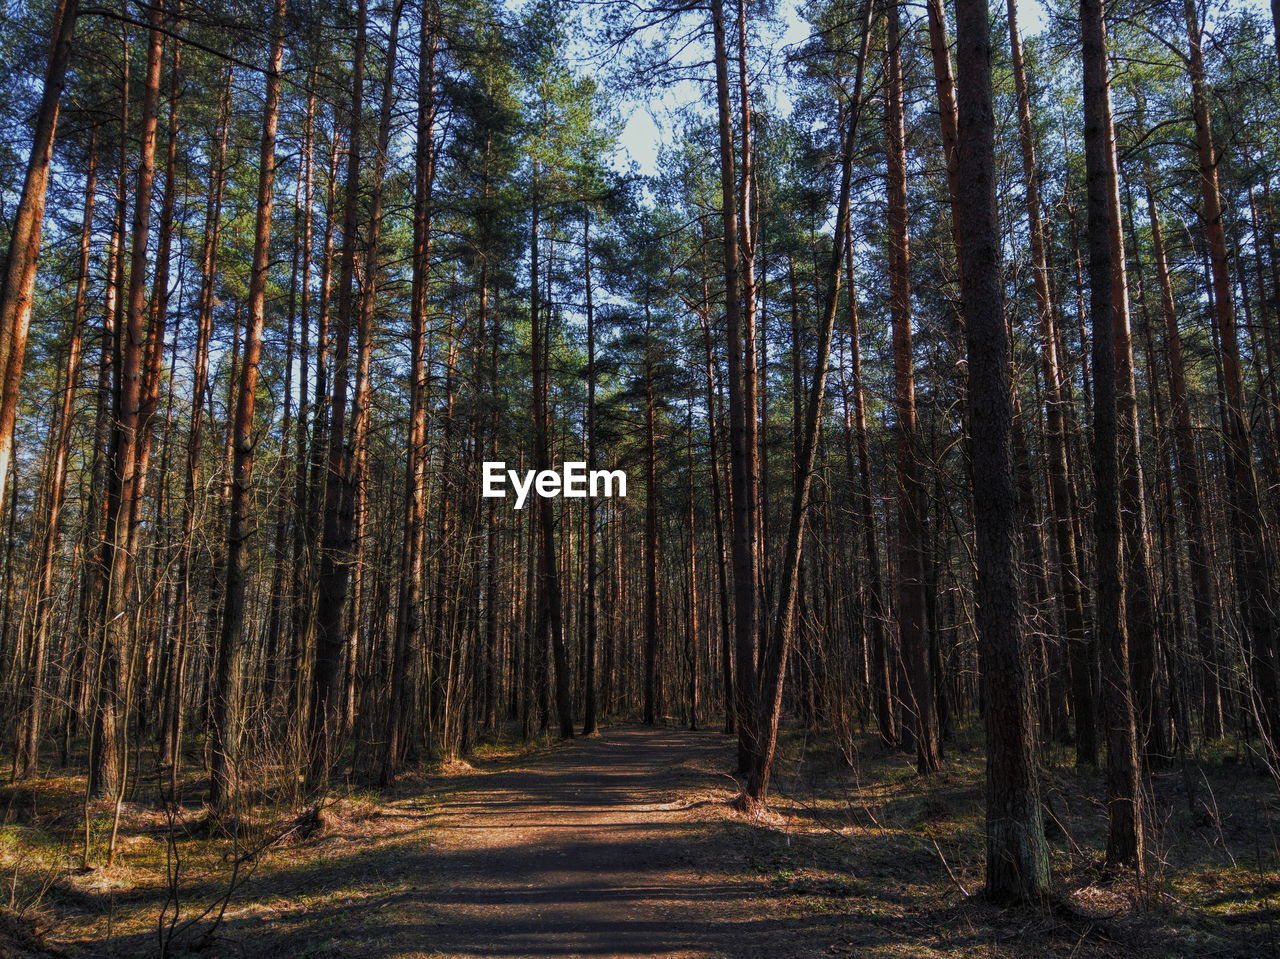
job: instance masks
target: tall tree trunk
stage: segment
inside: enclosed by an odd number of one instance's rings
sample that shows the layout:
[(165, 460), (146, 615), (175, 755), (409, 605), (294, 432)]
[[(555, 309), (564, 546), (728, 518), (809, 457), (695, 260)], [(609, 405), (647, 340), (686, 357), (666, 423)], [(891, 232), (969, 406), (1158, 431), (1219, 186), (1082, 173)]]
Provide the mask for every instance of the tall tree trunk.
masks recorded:
[(1271, 753), (1280, 754), (1280, 614), (1276, 607), (1275, 583), (1253, 463), (1249, 413), (1245, 398), (1236, 320), (1231, 289), (1230, 269), (1218, 179), (1219, 156), (1214, 145), (1208, 101), (1199, 23), (1194, 0), (1183, 0), (1190, 51), (1189, 64), (1192, 89), (1202, 207), (1201, 212), (1212, 273), (1214, 307), (1220, 345), (1225, 398), (1229, 512), (1232, 549), (1236, 570), (1236, 585), (1246, 636), (1245, 648), (1261, 705), (1261, 719)]
[(1049, 502), (1058, 567), (1057, 576), (1070, 665), (1077, 765), (1094, 765), (1097, 761), (1096, 719), (1092, 683), (1092, 644), (1086, 632), (1081, 592), (1081, 570), (1073, 517), (1067, 429), (1067, 404), (1064, 394), (1062, 370), (1057, 348), (1059, 339), (1050, 281), (1051, 273), (1044, 225), (1029, 91), (1017, 18), (1017, 0), (1007, 0), (1008, 18), (1029, 231), (1040, 337), (1041, 372), (1044, 381)]
[(124, 324), (117, 331), (115, 422), (112, 434), (104, 556), (106, 573), (101, 642), (90, 791), (103, 795), (117, 794), (124, 781), (123, 731), (127, 701), (128, 660), (132, 618), (128, 608), (133, 559), (129, 549), (137, 486), (138, 427), (145, 351), (146, 277), (162, 52), (164, 5), (157, 2), (148, 17), (149, 39), (140, 128), (140, 151), (133, 192), (134, 202), (128, 294), (124, 304)]
[(687, 473), (687, 505), (688, 569), (688, 613), (686, 626), (687, 634), (688, 725), (690, 730), (697, 730), (699, 726), (699, 695), (700, 689), (699, 660), (700, 627), (699, 620), (700, 610), (696, 512), (695, 508), (693, 402), (694, 392), (694, 378), (690, 376), (689, 385), (687, 428), (688, 435), (686, 465)]
[[(549, 641), (554, 667), (555, 703), (561, 739), (572, 739), (574, 734), (569, 670), (562, 617), (562, 598), (555, 539), (554, 512), (550, 498), (538, 496), (534, 507), (537, 511), (540, 546), (539, 560), (540, 586), (539, 593), (538, 640), (540, 649), (546, 649)], [(531, 238), (531, 300), (530, 304), (534, 427), (535, 436), (534, 469), (540, 472), (550, 468), (549, 394), (546, 369), (549, 355), (549, 316), (543, 317), (539, 276), (539, 248), (540, 216), (537, 167), (535, 162)]]
[(846, 241), (846, 269), (848, 288), (850, 343), (850, 362), (854, 407), (854, 428), (857, 453), (856, 502), (862, 534), (864, 557), (867, 565), (868, 625), (871, 646), (870, 655), (871, 690), (880, 738), (887, 744), (898, 743), (898, 731), (893, 700), (891, 672), (891, 639), (884, 626), (889, 621), (873, 503), (861, 352), (861, 335), (857, 289), (854, 281), (853, 238), (851, 230)]
[(54, 12), (52, 38), (41, 98), (36, 112), (33, 139), (20, 198), (13, 222), (0, 290), (0, 507), (4, 500), (12, 450), (22, 372), (32, 311), (50, 168), (63, 88), (72, 50), (72, 41), (79, 10), (79, 0), (59, 0)]
[(1165, 327), (1164, 344), (1174, 437), (1173, 447), (1179, 492), (1185, 514), (1184, 523), (1192, 585), (1191, 601), (1199, 656), (1200, 713), (1206, 739), (1218, 739), (1223, 733), (1223, 712), (1214, 619), (1214, 595), (1199, 458), (1195, 447), (1194, 432), (1188, 400), (1181, 338), (1160, 217), (1149, 181), (1146, 193), (1154, 259)]
[(393, 654), (382, 779), (387, 783), (401, 764), (407, 731), (405, 719), (408, 675), (411, 655), (421, 644), (426, 510), (427, 371), (426, 352), (432, 242), (433, 187), (435, 174), (436, 14), (434, 3), (424, 1), (419, 39), (418, 107), (413, 222), (413, 279), (410, 314), (410, 411), (399, 602)]
[(905, 132), (903, 114), (903, 82), (898, 0), (890, 0), (888, 7), (888, 33), (886, 41), (886, 91), (885, 132), (888, 160), (888, 215), (890, 294), (894, 367), (898, 478), (898, 603), (899, 638), (907, 685), (907, 708), (916, 749), (917, 768), (923, 775), (936, 771), (940, 763), (937, 720), (929, 658), (929, 639), (925, 624), (924, 565), (925, 536), (924, 523), (925, 491), (921, 474), (921, 440), (916, 420), (906, 176)]
[(183, 486), (183, 504), (175, 603), (176, 624), (171, 633), (172, 641), (166, 657), (167, 664), (165, 717), (161, 725), (161, 763), (169, 766), (174, 788), (180, 761), (184, 690), (184, 665), (194, 622), (191, 595), (193, 591), (195, 544), (205, 408), (208, 396), (210, 348), (217, 276), (217, 263), (221, 232), (221, 214), (225, 177), (225, 164), (230, 121), (232, 70), (228, 68), (225, 72), (219, 108), (219, 122), (211, 162), (200, 261), (201, 280), (196, 309), (196, 339), (193, 362), (188, 437)]
[(959, 141), (956, 99), (946, 22), (942, 0), (926, 0), (930, 53), (933, 69), (936, 95), (951, 213), (951, 230), (958, 271), (963, 273), (963, 252), (960, 240), (961, 220), (959, 213), (959, 193), (962, 188), (958, 161)]
[(310, 722), (311, 779), (317, 783), (327, 779), (336, 752), (343, 688), (341, 669), (346, 638), (344, 621), (351, 576), (354, 497), (352, 459), (347, 428), (347, 402), (350, 383), (350, 353), (352, 321), (356, 311), (354, 281), (359, 236), (361, 139), (368, 15), (367, 0), (358, 0), (356, 37), (353, 52), (353, 75), (349, 119), (350, 129), (342, 226), (342, 244), (334, 350), (332, 392), (329, 407), (320, 566), (317, 584), (316, 647)]
[(253, 426), (265, 314), (276, 162), (275, 151), (283, 59), (286, 0), (275, 0), (272, 27), (272, 45), (267, 75), (260, 151), (253, 255), (248, 294), (248, 312), (234, 420), (234, 453), (226, 559), (224, 606), (215, 680), (210, 802), (215, 808), (224, 806), (238, 790), (241, 711), (240, 673), (248, 577), (249, 540), (252, 533), (252, 475), (255, 449)]
[(723, 0), (711, 0), (717, 99), (722, 215), (730, 433), (731, 505), (731, 550), (733, 573), (735, 653), (735, 700), (739, 741), (738, 759), (740, 771), (748, 772), (751, 756), (759, 751), (756, 669), (757, 632), (760, 620), (758, 604), (759, 561), (756, 512), (757, 464), (754, 452), (755, 405), (744, 385), (743, 316), (740, 289), (739, 219)]
[(658, 654), (659, 650), (658, 569), (659, 560), (657, 464), (655, 418), (655, 397), (652, 356), (652, 319), (647, 293), (645, 303), (644, 414), (646, 503), (645, 508), (644, 556), (645, 576), (644, 637), (644, 704), (643, 721), (646, 726), (656, 726), (658, 707)]
[[(717, 560), (715, 564), (717, 585), (720, 637), (721, 680), (725, 716), (724, 733), (731, 735), (736, 732), (736, 713), (734, 702), (733, 635), (730, 613), (728, 557), (725, 544), (721, 489), (720, 458), (718, 437), (721, 409), (709, 316), (710, 310), (710, 294), (704, 268), (701, 303), (698, 313), (702, 330), (705, 358), (706, 394), (708, 417), (708, 452), (710, 464), (712, 509)], [(705, 268), (705, 244), (702, 250)]]
[(968, 341), (970, 434), (974, 476), (983, 478), (972, 485), (977, 553), (977, 620), (987, 760), (986, 791), (986, 893), (995, 899), (1034, 900), (1043, 897), (1049, 886), (1049, 858), (1044, 836), (1036, 765), (1035, 732), (1028, 659), (1021, 634), (1017, 558), (1017, 504), (1011, 448), (1013, 413), (1010, 375), (1012, 359), (1004, 306), (1000, 225), (996, 205), (995, 124), (991, 85), (992, 48), (987, 0), (956, 0), (959, 89), (958, 201), (962, 304)]
[(748, 809), (766, 802), (779, 725), (788, 656), (793, 641), (794, 623), (819, 430), (824, 411), (826, 378), (839, 295), (851, 201), (853, 157), (861, 105), (863, 72), (869, 45), (872, 3), (868, 0), (864, 7), (858, 67), (842, 148), (841, 175), (832, 245), (824, 280), (823, 314), (819, 326), (813, 379), (808, 387), (803, 427), (795, 464), (789, 519), (782, 560), (777, 568), (774, 612), (760, 666), (759, 720), (760, 748), (752, 757), (744, 798)]
[[(130, 550), (135, 556), (139, 555), (142, 510), (146, 493), (154, 438), (154, 425), (162, 375), (168, 311), (174, 212), (177, 199), (177, 167), (182, 75), (181, 44), (173, 38), (170, 66), (165, 175), (157, 237), (157, 249), (150, 307), (150, 322), (139, 412), (137, 475), (137, 489), (130, 526)], [(175, 18), (181, 14), (181, 0), (175, 6)]]
[(1115, 328), (1121, 323), (1113, 278), (1123, 250), (1117, 247), (1119, 201), (1106, 48), (1106, 33), (1101, 0), (1081, 0), (1083, 79), (1087, 191), (1088, 257), (1093, 334), (1095, 511), (1096, 561), (1097, 568), (1096, 619), (1102, 660), (1103, 714), (1107, 752), (1107, 782), (1109, 825), (1106, 858), (1110, 864), (1143, 867), (1143, 831), (1138, 744), (1131, 680), (1126, 612), (1126, 582), (1121, 535), (1120, 468)]
[(394, 0), (391, 6), (387, 53), (371, 186), (370, 208), (357, 321), (357, 367), (352, 416), (352, 485), (355, 498), (352, 525), (354, 551), (351, 624), (346, 640), (343, 729), (353, 728), (357, 709), (356, 687), (360, 632), (363, 624), (367, 586), (365, 573), (366, 523), (368, 508), (368, 444), (372, 391), (371, 366), (373, 347), (373, 329), (379, 270), (379, 248), (383, 215), (384, 181), (388, 163), (387, 158), (394, 93), (394, 77), (403, 0)]
[(77, 283), (68, 337), (61, 398), (48, 481), (48, 497), (42, 522), (43, 528), (38, 556), (32, 579), (33, 586), (30, 666), (28, 670), (27, 696), (19, 738), (15, 772), (18, 778), (37, 771), (44, 695), (50, 617), (53, 610), (53, 580), (61, 514), (66, 491), (67, 463), (83, 350), (83, 333), (86, 308), (97, 181), (98, 127), (95, 123), (90, 136), (79, 251)]
[[(592, 496), (587, 500), (586, 533), (587, 544), (586, 607), (586, 627), (584, 677), (584, 711), (583, 736), (595, 735), (598, 725), (596, 686), (598, 631), (598, 607), (597, 522), (596, 499)], [(587, 466), (589, 471), (595, 471), (598, 465), (596, 430), (596, 329), (592, 282), (592, 258), (590, 228), (590, 204), (584, 204), (583, 219), (583, 245), (587, 354), (586, 440), (587, 446)]]

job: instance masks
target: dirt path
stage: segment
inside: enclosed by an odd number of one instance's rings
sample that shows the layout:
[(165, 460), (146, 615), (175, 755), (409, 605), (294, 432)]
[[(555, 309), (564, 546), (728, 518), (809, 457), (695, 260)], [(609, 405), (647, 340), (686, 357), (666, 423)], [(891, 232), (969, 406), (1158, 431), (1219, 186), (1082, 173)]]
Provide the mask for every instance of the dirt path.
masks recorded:
[(458, 777), (434, 805), (431, 881), (410, 898), (397, 904), (384, 931), (391, 934), (380, 955), (567, 957), (696, 957), (791, 956), (804, 954), (789, 922), (769, 918), (766, 886), (730, 869), (726, 839), (715, 827), (721, 818), (705, 795), (733, 784), (721, 775), (731, 757), (731, 741), (721, 735), (663, 730), (612, 729), (599, 738), (568, 745), (517, 766)]
[[(203, 871), (189, 860), (182, 875), (183, 928), (167, 955), (223, 959), (403, 959), (495, 957), (577, 957), (638, 959), (799, 959), (829, 954), (837, 916), (789, 908), (777, 877), (788, 868), (789, 836), (746, 824), (726, 809), (737, 785), (725, 773), (733, 759), (734, 741), (716, 732), (613, 728), (602, 735), (511, 758), (482, 760), (458, 773), (402, 782), (392, 794), (338, 806), (320, 835), (300, 845), (274, 849), (236, 890), (216, 928), (207, 921), (226, 896), (228, 866), (224, 860)], [(156, 919), (168, 896), (162, 872), (144, 880), (135, 862), (142, 855), (157, 856), (159, 832), (129, 837), (130, 874), (103, 873), (82, 877), (80, 887), (59, 890), (60, 942), (81, 959), (112, 959), (157, 955)]]

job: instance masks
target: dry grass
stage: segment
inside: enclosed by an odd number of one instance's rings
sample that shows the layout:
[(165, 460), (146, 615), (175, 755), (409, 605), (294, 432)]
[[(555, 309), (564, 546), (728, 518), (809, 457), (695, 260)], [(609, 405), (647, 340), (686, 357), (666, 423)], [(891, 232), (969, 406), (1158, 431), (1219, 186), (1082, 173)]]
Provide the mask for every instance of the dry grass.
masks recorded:
[[(309, 901), (323, 902), (334, 890), (310, 890), (310, 877), (332, 871), (340, 886), (343, 863), (353, 851), (374, 844), (391, 848), (421, 828), (427, 809), (405, 810), (381, 794), (346, 787), (299, 807), (282, 802), (272, 790), (252, 794), (230, 811), (215, 815), (199, 801), (208, 780), (188, 779), (181, 784), (179, 804), (165, 805), (155, 782), (122, 805), (114, 859), (109, 861), (108, 848), (114, 816), (114, 802), (97, 801), (84, 808), (84, 777), (58, 776), (0, 789), (0, 875), (5, 876), (5, 907), (0, 925), (0, 957), (56, 954), (55, 946), (68, 955), (184, 955), (193, 950), (218, 957), (218, 927), (229, 918), (253, 915), (267, 923), (275, 911)], [(115, 944), (110, 952), (98, 951), (106, 939)], [(85, 814), (87, 810), (89, 844), (85, 855)]]
[(1055, 885), (1051, 901), (1040, 908), (1000, 909), (983, 902), (983, 757), (970, 736), (951, 744), (943, 773), (925, 780), (915, 774), (910, 758), (865, 739), (842, 751), (825, 738), (811, 739), (794, 732), (784, 741), (769, 820), (751, 819), (741, 836), (750, 870), (768, 877), (795, 916), (827, 912), (847, 918), (831, 953), (863, 956), (1030, 957), (1258, 957), (1280, 955), (1280, 850), (1274, 830), (1280, 803), (1264, 768), (1243, 762), (1177, 762), (1155, 769), (1149, 784), (1148, 871), (1143, 879), (1105, 874), (1099, 866), (1106, 828), (1101, 775), (1058, 766), (1046, 774), (1046, 800), (1055, 822), (1049, 828)]

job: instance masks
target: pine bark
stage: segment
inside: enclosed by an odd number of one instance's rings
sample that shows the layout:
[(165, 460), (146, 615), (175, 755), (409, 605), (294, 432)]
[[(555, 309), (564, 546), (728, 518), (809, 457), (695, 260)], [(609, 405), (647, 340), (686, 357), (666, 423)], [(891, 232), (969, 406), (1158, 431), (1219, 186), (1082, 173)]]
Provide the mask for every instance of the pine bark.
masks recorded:
[(1096, 563), (1098, 583), (1095, 593), (1097, 630), (1102, 662), (1103, 717), (1107, 752), (1107, 800), (1109, 823), (1106, 857), (1109, 864), (1142, 867), (1144, 846), (1138, 740), (1131, 684), (1126, 606), (1126, 582), (1122, 542), (1116, 333), (1121, 307), (1114, 294), (1115, 260), (1124, 254), (1116, 245), (1119, 202), (1102, 0), (1080, 0), (1085, 118), (1088, 260), (1092, 319)]
[(123, 303), (123, 325), (116, 330), (115, 391), (104, 549), (105, 576), (95, 728), (90, 790), (97, 795), (115, 795), (123, 785), (125, 724), (128, 701), (128, 675), (132, 618), (129, 614), (129, 595), (132, 584), (131, 528), (138, 491), (137, 463), (143, 368), (146, 351), (146, 272), (154, 177), (158, 103), (162, 60), (164, 4), (156, 3), (148, 18), (149, 39), (140, 124), (139, 156), (133, 191), (134, 203), (127, 296)]
[(1236, 571), (1236, 586), (1246, 638), (1245, 646), (1254, 683), (1261, 703), (1261, 721), (1273, 752), (1280, 752), (1280, 612), (1276, 606), (1276, 589), (1253, 461), (1250, 416), (1245, 397), (1237, 321), (1231, 287), (1230, 269), (1218, 174), (1221, 157), (1214, 145), (1199, 24), (1194, 0), (1184, 0), (1201, 196), (1201, 216), (1212, 273), (1213, 299), (1220, 350), (1226, 407), (1227, 485), (1232, 550)]
[(399, 767), (405, 750), (406, 687), (411, 657), (421, 644), (426, 511), (427, 367), (427, 331), (432, 255), (433, 192), (435, 172), (435, 59), (437, 46), (434, 4), (423, 4), (419, 43), (418, 109), (413, 222), (413, 280), (410, 315), (410, 412), (400, 576), (400, 592), (392, 666), (382, 779), (387, 782)]
[(55, 8), (51, 34), (52, 38), (40, 102), (36, 113), (32, 144), (19, 201), (14, 216), (0, 290), (0, 507), (3, 506), (9, 474), (22, 373), (34, 300), (34, 292), (42, 235), (49, 175), (66, 73), (71, 59), (73, 35), (79, 12), (79, 0), (60, 0)]
[(323, 520), (317, 588), (315, 659), (310, 716), (310, 778), (317, 783), (327, 779), (336, 755), (342, 720), (340, 713), (344, 688), (341, 666), (347, 639), (344, 620), (351, 578), (354, 499), (353, 457), (347, 428), (350, 381), (352, 323), (357, 310), (354, 288), (360, 206), (361, 142), (368, 18), (367, 0), (358, 0), (356, 34), (352, 56), (353, 74), (349, 116), (349, 137), (342, 223), (342, 242), (336, 322), (334, 332), (333, 383), (326, 426), (327, 446), (324, 481)]
[(969, 426), (973, 459), (973, 495), (977, 558), (977, 621), (987, 759), (986, 790), (986, 894), (998, 900), (1038, 900), (1049, 888), (1049, 851), (1044, 837), (1036, 762), (1035, 727), (1027, 651), (1021, 630), (1017, 557), (1017, 502), (1011, 445), (1013, 426), (1010, 341), (1004, 310), (1000, 224), (996, 206), (995, 125), (992, 95), (990, 21), (986, 0), (956, 0), (959, 87), (957, 173), (962, 306), (967, 334), (969, 366)]
[[(554, 510), (550, 498), (538, 496), (535, 504), (539, 542), (539, 604), (537, 637), (539, 650), (549, 649), (553, 660), (555, 703), (560, 738), (574, 738), (574, 728), (569, 670), (564, 632), (562, 597), (558, 555), (556, 549)], [(550, 469), (550, 424), (547, 366), (549, 351), (549, 315), (544, 317), (539, 277), (540, 273), (539, 248), (540, 218), (536, 163), (531, 234), (531, 284), (532, 294), (530, 308), (532, 352), (532, 377), (534, 432), (534, 469), (539, 472)]]
[(21, 778), (37, 770), (45, 694), (47, 655), (50, 642), (50, 618), (52, 613), (55, 561), (60, 538), (59, 530), (67, 483), (67, 463), (82, 361), (84, 322), (86, 313), (97, 181), (98, 149), (98, 128), (95, 124), (90, 136), (77, 270), (77, 283), (68, 335), (61, 396), (49, 474), (40, 548), (32, 577), (33, 588), (30, 665), (28, 669), (27, 700), (23, 708), (15, 770), (16, 777)]
[(897, 607), (900, 646), (907, 686), (905, 708), (915, 746), (917, 768), (922, 775), (935, 772), (941, 763), (933, 685), (929, 659), (929, 638), (925, 623), (924, 566), (925, 537), (924, 522), (925, 491), (921, 465), (921, 439), (916, 419), (906, 172), (906, 158), (899, 2), (889, 0), (886, 46), (886, 85), (885, 136), (888, 161), (888, 204), (889, 270), (895, 394), (897, 473), (898, 596)]
[(223, 806), (236, 796), (239, 779), (239, 759), (242, 716), (241, 663), (244, 640), (246, 595), (248, 587), (250, 538), (253, 534), (252, 501), (255, 442), (253, 428), (265, 316), (276, 163), (275, 152), (285, 37), (286, 0), (276, 0), (273, 13), (271, 51), (267, 75), (260, 150), (253, 254), (247, 302), (248, 312), (235, 409), (230, 514), (226, 545), (224, 605), (215, 681), (210, 802), (215, 808)]
[(1017, 0), (1007, 0), (1011, 55), (1018, 111), (1019, 134), (1040, 341), (1041, 372), (1044, 383), (1049, 502), (1057, 561), (1057, 577), (1071, 676), (1071, 701), (1075, 722), (1075, 748), (1077, 765), (1095, 765), (1097, 761), (1096, 720), (1092, 680), (1093, 649), (1086, 630), (1080, 585), (1082, 580), (1080, 558), (1075, 529), (1068, 444), (1068, 408), (1058, 347), (1059, 337), (1050, 280), (1051, 275), (1038, 172), (1029, 91), (1017, 17)]
[(735, 675), (734, 699), (737, 717), (739, 770), (747, 772), (751, 756), (759, 750), (759, 733), (757, 724), (756, 649), (760, 618), (758, 603), (759, 561), (756, 518), (757, 462), (754, 452), (755, 405), (744, 384), (743, 317), (741, 298), (741, 266), (736, 168), (723, 0), (712, 0), (710, 7), (713, 31), (717, 98), (721, 205), (730, 432), (731, 513), (731, 557), (733, 572)]

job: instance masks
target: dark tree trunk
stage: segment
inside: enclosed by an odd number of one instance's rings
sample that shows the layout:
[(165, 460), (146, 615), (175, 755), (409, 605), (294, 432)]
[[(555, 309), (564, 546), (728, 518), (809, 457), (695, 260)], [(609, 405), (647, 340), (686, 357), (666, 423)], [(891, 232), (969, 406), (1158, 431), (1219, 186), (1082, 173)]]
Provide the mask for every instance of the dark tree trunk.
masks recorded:
[(1125, 574), (1121, 533), (1120, 466), (1115, 331), (1118, 310), (1113, 283), (1116, 259), (1124, 255), (1117, 247), (1119, 203), (1102, 0), (1081, 0), (1082, 47), (1087, 191), (1088, 257), (1093, 332), (1095, 515), (1097, 581), (1096, 618), (1102, 661), (1103, 718), (1107, 751), (1107, 780), (1109, 827), (1106, 857), (1110, 864), (1143, 866), (1143, 832), (1137, 733), (1130, 677), (1129, 650), (1125, 606)]
[(905, 708), (916, 749), (917, 768), (922, 775), (936, 771), (940, 763), (937, 721), (929, 657), (929, 638), (925, 623), (924, 566), (925, 534), (924, 521), (925, 491), (921, 474), (921, 439), (916, 421), (906, 177), (906, 154), (903, 112), (903, 84), (898, 0), (890, 0), (888, 7), (888, 33), (886, 41), (886, 91), (885, 132), (888, 160), (888, 212), (890, 303), (892, 320), (898, 477), (898, 593), (897, 610), (900, 646), (907, 683)]
[(1189, 59), (1202, 205), (1201, 215), (1212, 273), (1213, 299), (1220, 348), (1226, 409), (1226, 431), (1229, 514), (1232, 550), (1236, 569), (1236, 586), (1245, 633), (1245, 647), (1262, 711), (1261, 720), (1273, 753), (1280, 754), (1280, 634), (1280, 614), (1253, 461), (1249, 410), (1245, 400), (1237, 324), (1231, 289), (1230, 269), (1218, 175), (1221, 157), (1214, 146), (1198, 17), (1194, 0), (1183, 0), (1190, 51)]
[(1075, 532), (1067, 431), (1067, 408), (1058, 344), (1056, 317), (1049, 279), (1048, 245), (1044, 227), (1029, 92), (1017, 19), (1017, 0), (1007, 0), (1013, 71), (1018, 105), (1020, 140), (1039, 327), (1046, 416), (1046, 454), (1049, 477), (1049, 501), (1058, 566), (1057, 577), (1071, 673), (1072, 709), (1075, 719), (1076, 764), (1095, 765), (1097, 761), (1096, 716), (1092, 684), (1093, 645), (1086, 631), (1081, 593), (1081, 567)]
[(368, 15), (366, 0), (358, 0), (356, 37), (353, 52), (353, 78), (349, 120), (350, 128), (342, 225), (342, 244), (334, 350), (332, 393), (327, 421), (327, 447), (319, 573), (317, 581), (316, 647), (310, 722), (310, 777), (315, 782), (325, 781), (336, 758), (343, 688), (341, 667), (347, 637), (344, 622), (351, 577), (354, 497), (352, 459), (347, 427), (352, 321), (356, 312), (354, 281), (359, 232), (361, 139)]
[(738, 757), (740, 771), (746, 772), (760, 743), (757, 722), (756, 649), (759, 624), (758, 592), (759, 568), (756, 534), (756, 461), (753, 449), (756, 411), (744, 385), (743, 318), (740, 290), (739, 220), (723, 0), (711, 0), (711, 15), (714, 34), (722, 212), (730, 435), (731, 501), (731, 549), (733, 576), (735, 652), (735, 701), (739, 744)]
[(407, 736), (406, 717), (407, 678), (411, 656), (421, 643), (426, 512), (427, 364), (426, 352), (432, 234), (432, 194), (435, 172), (435, 60), (437, 43), (434, 5), (424, 4), (419, 42), (418, 108), (413, 225), (413, 282), (410, 316), (410, 411), (399, 602), (392, 663), (382, 780), (387, 783), (400, 766)]
[(1000, 226), (996, 205), (995, 128), (991, 83), (992, 48), (987, 0), (956, 0), (959, 89), (958, 205), (962, 303), (968, 340), (969, 376), (969, 425), (974, 470), (973, 498), (977, 555), (977, 621), (987, 759), (986, 792), (986, 893), (997, 900), (1037, 900), (1049, 890), (1049, 858), (1044, 836), (1036, 764), (1035, 733), (1028, 659), (1021, 630), (1017, 560), (1017, 503), (1011, 449), (1013, 410), (1010, 375), (1012, 357), (1004, 311)]

